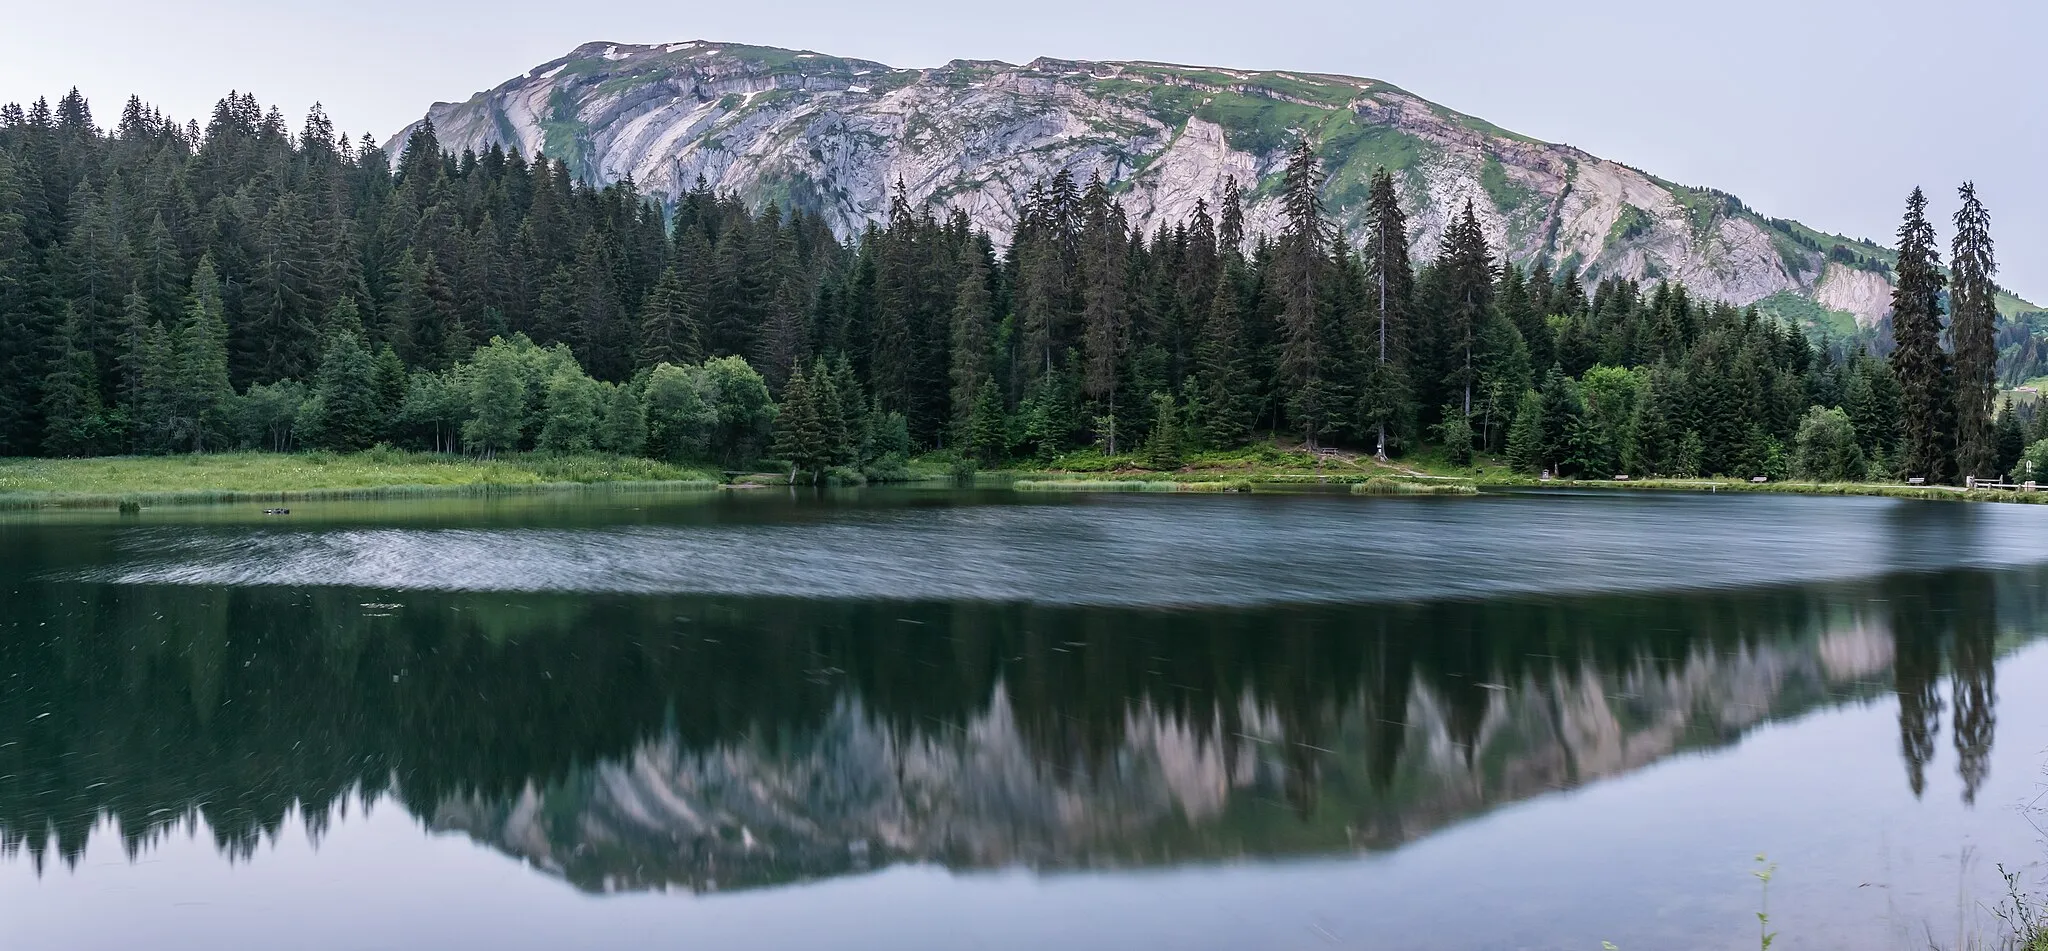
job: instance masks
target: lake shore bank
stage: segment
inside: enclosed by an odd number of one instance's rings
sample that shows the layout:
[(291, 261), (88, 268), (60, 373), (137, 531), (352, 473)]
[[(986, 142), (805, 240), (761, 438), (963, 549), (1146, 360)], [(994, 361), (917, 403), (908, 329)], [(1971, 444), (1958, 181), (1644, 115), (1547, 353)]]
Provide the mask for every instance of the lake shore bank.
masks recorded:
[(1042, 467), (1007, 468), (979, 473), (982, 480), (1006, 480), (1029, 491), (1059, 491), (1058, 482), (1075, 482), (1074, 492), (1090, 487), (1106, 491), (1145, 491), (1135, 483), (1170, 483), (1181, 491), (1248, 491), (1283, 491), (1314, 486), (1350, 487), (1356, 495), (1396, 494), (1431, 495), (1531, 489), (1696, 492), (1750, 492), (1831, 496), (1865, 496), (1938, 501), (1968, 501), (2031, 504), (2048, 503), (2048, 491), (1995, 490), (1873, 482), (1837, 483), (1789, 479), (1759, 483), (1728, 477), (1563, 479), (1542, 479), (1510, 470), (1502, 459), (1482, 457), (1463, 467), (1430, 456), (1379, 461), (1366, 454), (1289, 452), (1269, 446), (1239, 452), (1195, 455), (1178, 469), (1141, 468), (1134, 457), (1107, 457), (1092, 453), (1070, 454)]
[(717, 489), (720, 483), (712, 472), (645, 459), (595, 454), (561, 455), (521, 454), (479, 459), (373, 449), (363, 453), (230, 453), (184, 456), (0, 460), (0, 510), (103, 508), (201, 504), (385, 499), (436, 496), (482, 495), (606, 489)]
[[(735, 475), (640, 458), (595, 454), (509, 454), (487, 459), (378, 449), (354, 454), (241, 452), (203, 455), (0, 460), (0, 510), (127, 508), (152, 506), (389, 499), (608, 490), (704, 490), (785, 486), (786, 471)], [(1436, 496), (1533, 489), (1693, 492), (1751, 492), (2034, 504), (2048, 502), (2048, 493), (1880, 483), (1752, 482), (1732, 478), (1536, 479), (1486, 458), (1464, 467), (1425, 457), (1382, 462), (1361, 454), (1291, 452), (1268, 446), (1245, 451), (1194, 455), (1178, 468), (1144, 468), (1133, 458), (1074, 453), (1042, 466), (980, 470), (970, 480), (975, 487), (1035, 492), (1244, 492), (1337, 491), (1376, 496)], [(956, 473), (935, 455), (913, 460), (908, 473), (916, 483), (954, 482)]]

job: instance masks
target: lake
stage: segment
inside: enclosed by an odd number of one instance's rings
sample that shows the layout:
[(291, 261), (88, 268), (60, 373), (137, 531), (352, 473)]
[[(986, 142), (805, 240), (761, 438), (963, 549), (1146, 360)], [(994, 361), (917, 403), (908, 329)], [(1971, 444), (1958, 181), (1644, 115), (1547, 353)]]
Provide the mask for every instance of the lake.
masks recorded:
[(756, 493), (615, 492), (379, 503), (297, 503), (287, 518), (239, 507), (5, 516), (0, 536), (0, 945), (30, 949), (406, 948), (1293, 949), (1712, 949), (1756, 946), (1760, 853), (1777, 866), (1767, 897), (1778, 948), (1949, 948), (1995, 932), (2001, 864), (2041, 884), (2048, 687), (2048, 508), (1798, 496), (1535, 492), (1463, 498), (1011, 494), (1003, 491), (877, 490), (823, 496)]

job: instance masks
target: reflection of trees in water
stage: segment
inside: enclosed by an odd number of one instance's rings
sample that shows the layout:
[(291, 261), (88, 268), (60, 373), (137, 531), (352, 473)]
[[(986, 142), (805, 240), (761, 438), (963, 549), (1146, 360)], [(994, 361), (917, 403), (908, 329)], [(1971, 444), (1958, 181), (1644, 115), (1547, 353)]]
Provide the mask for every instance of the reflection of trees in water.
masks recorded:
[[(625, 763), (654, 767), (662, 782), (720, 761), (810, 777), (774, 815), (798, 814), (829, 795), (845, 813), (837, 863), (868, 822), (905, 828), (902, 845), (980, 861), (977, 823), (1031, 824), (1047, 862), (1086, 847), (1149, 862), (1176, 855), (1397, 844), (1494, 803), (1636, 767), (1683, 747), (1726, 742), (1758, 717), (1820, 703), (1872, 671), (1830, 668), (1825, 640), (1884, 626), (1864, 605), (1879, 589), (1855, 586), (1657, 596), (1191, 611), (707, 599), (34, 586), (16, 595), (0, 628), (0, 667), (23, 684), (0, 693), (0, 849), (75, 858), (102, 817), (119, 824), (132, 854), (178, 821), (204, 820), (225, 855), (246, 856), (298, 811), (316, 833), (352, 794), (390, 797), (423, 818), (464, 802), (472, 819), (502, 822), (510, 804), (548, 798), (549, 835), (580, 835)], [(1906, 755), (1915, 775), (1931, 752), (1942, 626), (1995, 591), (1986, 576), (1938, 576), (1890, 609), (1901, 705), (1918, 703)], [(1979, 781), (1991, 734), (1990, 620), (1954, 628), (1959, 698), (1959, 745)], [(1001, 791), (956, 788), (1011, 737), (1021, 764)], [(660, 829), (662, 861), (724, 852), (717, 835), (685, 848)], [(1284, 804), (1284, 823), (1256, 809), (1257, 802)]]
[(1996, 621), (1994, 593), (1988, 579), (1975, 575), (1964, 578), (1958, 586), (1960, 602), (1952, 613), (1956, 632), (1951, 652), (1952, 663), (1951, 690), (1954, 707), (1954, 744), (1958, 757), (1958, 772), (1964, 784), (1963, 799), (1972, 804), (1989, 771), (1989, 755), (1995, 727), (1995, 703)]
[(1922, 597), (1906, 592), (1895, 592), (1891, 601), (1894, 648), (1894, 690), (1897, 697), (1902, 757), (1906, 765), (1909, 786), (1916, 798), (1923, 794), (1926, 782), (1925, 770), (1934, 753), (1934, 738), (1938, 732), (1941, 703), (1936, 687), (1941, 665), (1939, 627), (1932, 605)]
[(1943, 703), (1939, 688), (1945, 654), (1949, 664), (1950, 699), (1953, 705), (1953, 738), (1964, 802), (1973, 804), (1989, 770), (1989, 755), (1995, 728), (1995, 668), (2001, 596), (1993, 577), (1974, 572), (1955, 572), (1937, 576), (1896, 579), (1889, 594), (1894, 657), (1894, 691), (1897, 696), (1901, 749), (1910, 788), (1917, 798), (1925, 792), (1927, 767), (1935, 755)]

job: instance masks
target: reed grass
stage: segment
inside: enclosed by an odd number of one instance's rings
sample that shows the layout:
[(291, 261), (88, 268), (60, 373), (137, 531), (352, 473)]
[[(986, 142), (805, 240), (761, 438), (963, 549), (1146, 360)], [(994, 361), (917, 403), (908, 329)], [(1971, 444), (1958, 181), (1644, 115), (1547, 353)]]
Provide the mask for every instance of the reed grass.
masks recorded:
[(1422, 483), (1383, 477), (1373, 477), (1364, 482), (1351, 485), (1350, 494), (1365, 496), (1463, 496), (1478, 495), (1478, 489), (1473, 485), (1465, 483)]
[(1251, 481), (1241, 479), (1180, 482), (1162, 479), (1132, 479), (1110, 480), (1075, 479), (1031, 479), (1013, 482), (1010, 487), (1017, 491), (1032, 492), (1175, 492), (1198, 493), (1248, 492), (1252, 489)]

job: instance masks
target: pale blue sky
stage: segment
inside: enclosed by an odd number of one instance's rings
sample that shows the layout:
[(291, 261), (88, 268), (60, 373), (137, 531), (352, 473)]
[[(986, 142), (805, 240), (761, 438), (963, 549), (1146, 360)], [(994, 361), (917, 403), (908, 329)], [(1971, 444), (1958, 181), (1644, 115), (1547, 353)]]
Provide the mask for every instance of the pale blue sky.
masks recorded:
[(1957, 183), (1972, 177), (1993, 212), (2004, 284), (2048, 304), (2048, 70), (2039, 59), (2048, 34), (2048, 5), (2031, 0), (1865, 0), (1852, 4), (1811, 0), (1586, 0), (1568, 4), (1463, 0), (1245, 2), (1053, 0), (995, 5), (925, 0), (791, 0), (745, 3), (344, 0), (340, 2), (76, 0), (9, 10), (0, 33), (0, 100), (23, 100), (80, 86), (105, 121), (132, 91), (181, 118), (201, 117), (227, 89), (246, 89), (296, 119), (318, 99), (344, 130), (388, 136), (436, 100), (462, 100), (587, 41), (662, 42), (701, 38), (803, 48), (915, 67), (963, 57), (1023, 62), (1040, 55), (1322, 71), (1375, 77), (1527, 135), (1572, 144), (1674, 180), (1732, 191), (1761, 211), (1888, 243), (1907, 191), (1927, 187), (1946, 233)]

